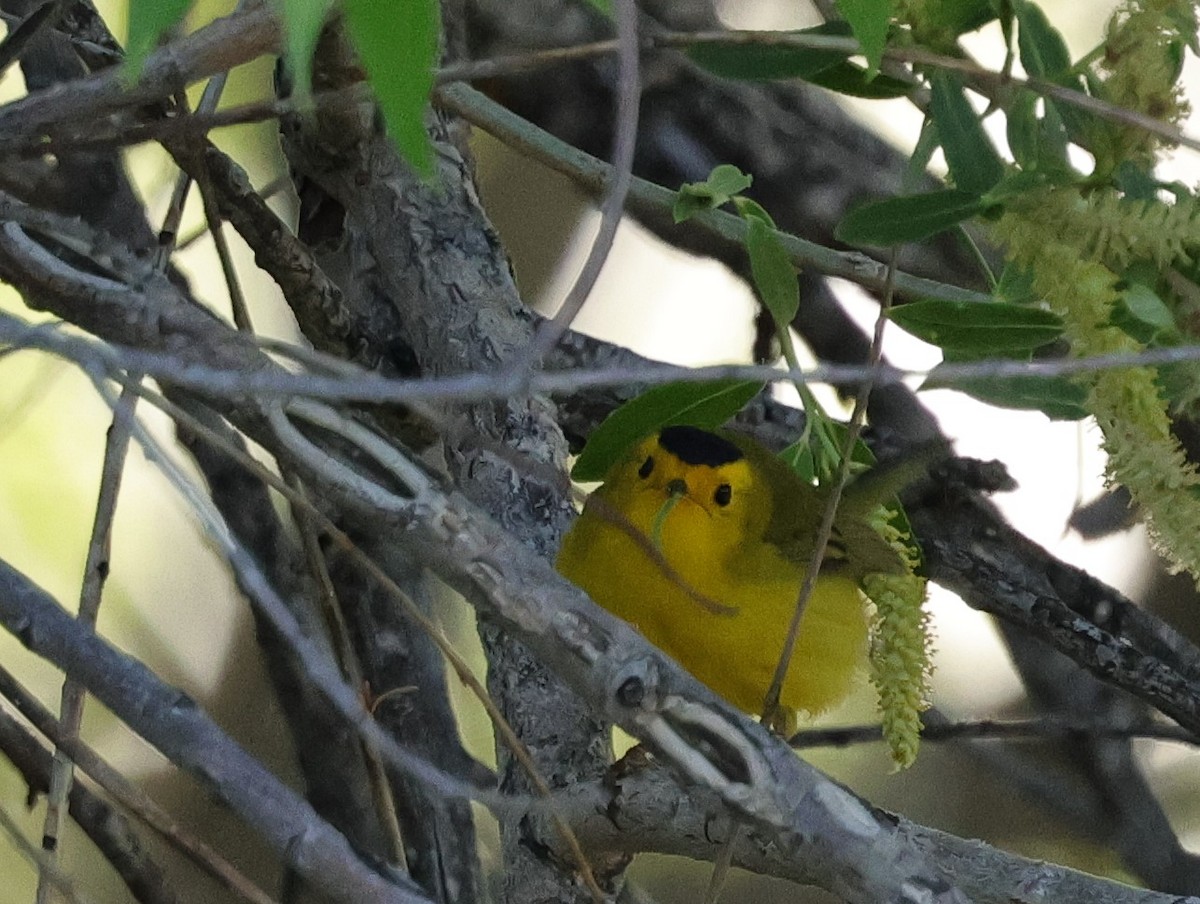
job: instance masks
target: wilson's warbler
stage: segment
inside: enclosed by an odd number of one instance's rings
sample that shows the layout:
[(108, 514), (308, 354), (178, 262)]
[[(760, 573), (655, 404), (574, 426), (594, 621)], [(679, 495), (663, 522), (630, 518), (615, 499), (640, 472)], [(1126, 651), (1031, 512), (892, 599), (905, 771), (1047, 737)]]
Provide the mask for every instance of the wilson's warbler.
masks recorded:
[[(556, 563), (559, 571), (612, 613), (629, 622), (714, 691), (747, 712), (760, 713), (781, 652), (829, 493), (806, 483), (780, 459), (747, 437), (673, 425), (642, 441), (608, 473), (565, 538)], [(779, 727), (794, 727), (799, 713), (818, 714), (847, 696), (866, 653), (868, 627), (858, 581), (865, 572), (902, 572), (903, 559), (864, 519), (881, 500), (877, 491), (868, 508), (857, 501), (853, 483), (844, 494), (819, 580), (803, 616), (798, 641), (779, 701), (788, 718)]]

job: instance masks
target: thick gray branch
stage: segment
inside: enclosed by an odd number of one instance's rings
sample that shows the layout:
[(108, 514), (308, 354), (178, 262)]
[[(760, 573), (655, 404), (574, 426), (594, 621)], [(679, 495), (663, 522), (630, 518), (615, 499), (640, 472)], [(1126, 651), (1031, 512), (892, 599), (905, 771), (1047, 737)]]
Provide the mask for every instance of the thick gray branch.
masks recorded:
[[(564, 805), (570, 821), (590, 849), (600, 851), (664, 853), (711, 861), (717, 858), (730, 834), (730, 821), (718, 797), (705, 790), (695, 789), (681, 799), (674, 781), (661, 765), (644, 762), (641, 768), (618, 770), (604, 782), (575, 788)], [(1066, 868), (1009, 854), (982, 842), (965, 840), (874, 810), (882, 818), (895, 820), (897, 835), (923, 851), (943, 868), (954, 884), (979, 904), (1042, 904), (1048, 900), (1066, 904), (1171, 904), (1180, 900), (1177, 896), (1138, 889)], [(755, 873), (811, 884), (813, 877), (807, 859), (795, 856), (795, 849), (805, 843), (803, 839), (753, 831), (739, 833), (733, 864)]]

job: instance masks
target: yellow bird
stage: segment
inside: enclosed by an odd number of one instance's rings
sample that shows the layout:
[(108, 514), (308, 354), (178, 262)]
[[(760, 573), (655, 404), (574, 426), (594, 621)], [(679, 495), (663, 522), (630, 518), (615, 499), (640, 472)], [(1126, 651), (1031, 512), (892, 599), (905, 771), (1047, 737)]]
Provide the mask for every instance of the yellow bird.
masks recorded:
[[(608, 473), (565, 538), (556, 562), (558, 570), (606, 609), (630, 623), (714, 691), (747, 712), (761, 713), (815, 543), (828, 492), (804, 482), (787, 464), (747, 437), (673, 425), (642, 441)], [(875, 505), (895, 492), (895, 485), (866, 508), (856, 501), (852, 483), (840, 508), (822, 570), (802, 620), (799, 637), (780, 698), (787, 728), (794, 727), (799, 713), (818, 714), (842, 700), (851, 689), (866, 652), (868, 627), (858, 581), (864, 573), (904, 571), (903, 561), (864, 518)]]

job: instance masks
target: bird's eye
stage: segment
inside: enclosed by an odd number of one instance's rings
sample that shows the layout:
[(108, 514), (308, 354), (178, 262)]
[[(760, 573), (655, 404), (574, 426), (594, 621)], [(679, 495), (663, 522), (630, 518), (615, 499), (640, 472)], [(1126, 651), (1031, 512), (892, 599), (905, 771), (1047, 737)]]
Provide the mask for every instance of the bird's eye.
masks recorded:
[(652, 456), (648, 456), (638, 470), (638, 476), (644, 479), (649, 477), (653, 470), (655, 462)]
[(713, 497), (714, 501), (718, 506), (723, 507), (727, 506), (731, 502), (732, 496), (732, 489), (730, 484), (721, 484), (715, 489)]

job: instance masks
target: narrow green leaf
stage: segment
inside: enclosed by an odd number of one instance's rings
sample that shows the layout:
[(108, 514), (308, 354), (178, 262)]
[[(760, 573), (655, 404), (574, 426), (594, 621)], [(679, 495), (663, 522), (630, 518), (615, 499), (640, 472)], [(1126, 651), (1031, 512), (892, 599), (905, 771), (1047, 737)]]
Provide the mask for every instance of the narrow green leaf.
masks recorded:
[(980, 196), (998, 182), (1004, 174), (1004, 164), (985, 132), (978, 116), (963, 92), (961, 84), (949, 73), (939, 71), (933, 73), (930, 78), (932, 88), (930, 114), (935, 121), (950, 172), (958, 189)]
[(306, 107), (311, 100), (312, 91), (311, 80), (312, 58), (320, 33), (331, 5), (331, 0), (274, 0), (283, 25), (285, 40), (285, 59), (293, 81), (292, 98), (300, 107)]
[(894, 10), (892, 0), (836, 0), (836, 7), (849, 24), (861, 46), (868, 63), (868, 75), (873, 76), (878, 72), (886, 42), (889, 27)]
[(1006, 126), (1006, 135), (1009, 148), (1015, 162), (1024, 169), (1031, 169), (1036, 167), (1038, 159), (1038, 136), (1040, 125), (1037, 114), (1038, 96), (1030, 91), (1019, 91), (1007, 113)]
[(610, 19), (614, 17), (614, 12), (612, 4), (612, 0), (585, 0), (585, 2), (598, 12)]
[(615, 410), (593, 431), (572, 470), (572, 478), (578, 481), (600, 481), (610, 467), (637, 441), (665, 426), (686, 424), (708, 429), (720, 427), (763, 389), (762, 382), (725, 380), (706, 383), (680, 383), (658, 386), (629, 401)]
[(881, 74), (871, 75), (867, 70), (855, 63), (847, 60), (822, 70), (806, 78), (809, 83), (846, 95), (866, 99), (892, 99), (909, 95), (917, 84)]
[(684, 184), (679, 190), (673, 209), (674, 223), (681, 223), (701, 211), (715, 209), (730, 201), (735, 196), (751, 186), (753, 179), (735, 166), (728, 164), (720, 164), (712, 170), (707, 180), (700, 182)]
[(933, 155), (939, 145), (936, 126), (927, 116), (923, 121), (916, 145), (905, 169), (902, 184), (904, 194), (910, 194), (925, 181), (928, 168)]
[(1054, 313), (1038, 308), (1000, 302), (977, 303), (927, 299), (894, 307), (888, 312), (889, 319), (908, 332), (934, 345), (974, 357), (1035, 349), (1054, 341), (1063, 334), (1063, 321)]
[(990, 208), (1000, 206), (1010, 199), (1049, 185), (1064, 185), (1076, 182), (1078, 178), (1075, 172), (1051, 168), (1035, 168), (1035, 169), (1012, 172), (1006, 175), (985, 194), (982, 200), (984, 206)]
[(1069, 160), (1068, 149), (1070, 142), (1066, 125), (1060, 113), (1060, 108), (1057, 103), (1049, 98), (1043, 98), (1043, 115), (1040, 121), (1040, 130), (1038, 138), (1038, 167), (1042, 169), (1069, 172), (1074, 172)]
[(428, 179), (433, 173), (433, 157), (431, 144), (423, 121), (433, 83), (440, 30), (440, 8), (437, 0), (344, 0), (343, 8), (350, 34), (368, 73), (390, 135), (407, 162)]
[(850, 211), (836, 227), (835, 236), (843, 242), (856, 245), (885, 246), (922, 239), (947, 229), (981, 212), (985, 208), (979, 196), (959, 189), (949, 189), (929, 193), (893, 198), (865, 205)]
[(192, 5), (192, 0), (131, 0), (129, 7), (125, 65), (123, 76), (129, 84), (136, 81), (148, 56), (156, 47), (163, 33), (179, 24)]
[(1029, 75), (1055, 81), (1067, 76), (1071, 68), (1070, 54), (1063, 36), (1049, 22), (1043, 10), (1036, 4), (1022, 0), (1014, 6), (1018, 25), (1018, 50), (1021, 63)]
[[(1063, 124), (1070, 141), (1090, 151), (1095, 155), (1102, 154), (1112, 131), (1109, 123), (1094, 113), (1071, 104), (1063, 104), (1055, 107), (1058, 116)], [(1058, 80), (1062, 85), (1084, 94), (1103, 97), (1103, 86), (1094, 82), (1089, 84), (1089, 79), (1081, 76), (1070, 76)], [(1107, 168), (1109, 163), (1105, 161), (1103, 165)], [(1097, 166), (1101, 163), (1098, 158)]]
[(1090, 415), (1085, 406), (1087, 390), (1063, 377), (1023, 376), (945, 381), (939, 380), (936, 369), (922, 386), (922, 390), (945, 388), (961, 391), (983, 402), (1003, 408), (1040, 411), (1052, 420), (1080, 420)]
[(753, 280), (760, 298), (780, 329), (787, 329), (799, 309), (799, 287), (796, 269), (773, 229), (758, 218), (749, 218), (746, 244), (750, 259)]

